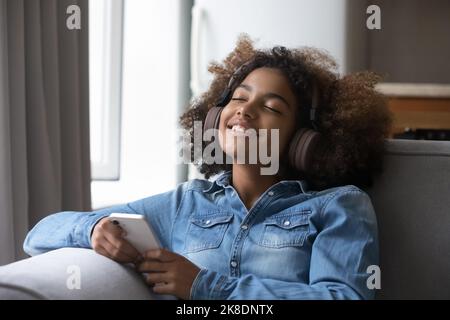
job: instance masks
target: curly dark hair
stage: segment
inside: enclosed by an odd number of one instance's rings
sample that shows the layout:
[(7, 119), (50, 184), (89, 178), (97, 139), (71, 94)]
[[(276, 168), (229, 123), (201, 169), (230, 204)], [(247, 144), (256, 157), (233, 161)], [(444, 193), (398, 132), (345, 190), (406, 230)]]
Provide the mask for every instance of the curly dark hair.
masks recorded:
[[(289, 49), (277, 46), (271, 49), (255, 49), (252, 40), (245, 34), (241, 34), (233, 51), (224, 59), (223, 63), (212, 62), (207, 69), (214, 74), (214, 78), (208, 90), (192, 100), (188, 109), (180, 118), (181, 127), (193, 133), (194, 120), (204, 122), (208, 110), (217, 104), (233, 76), (232, 93), (250, 72), (261, 67), (278, 68), (288, 79), (292, 90), (298, 99), (300, 111), (297, 123), (299, 128), (309, 126), (309, 114), (305, 114), (305, 106), (311, 103), (313, 86), (317, 86), (319, 94), (319, 106), (317, 112), (317, 129), (322, 135), (321, 147), (314, 156), (313, 168), (307, 177), (308, 182), (317, 190), (349, 184), (364, 188), (370, 186), (375, 175), (381, 172), (385, 138), (387, 137), (391, 123), (391, 114), (388, 109), (385, 97), (374, 89), (375, 85), (382, 78), (375, 73), (367, 71), (350, 74), (340, 78), (336, 71), (338, 65), (325, 51), (308, 47)], [(231, 170), (231, 164), (203, 164), (200, 159), (194, 159), (192, 150), (191, 160), (198, 163), (198, 169), (206, 178), (225, 170)], [(293, 169), (286, 170), (292, 173)]]

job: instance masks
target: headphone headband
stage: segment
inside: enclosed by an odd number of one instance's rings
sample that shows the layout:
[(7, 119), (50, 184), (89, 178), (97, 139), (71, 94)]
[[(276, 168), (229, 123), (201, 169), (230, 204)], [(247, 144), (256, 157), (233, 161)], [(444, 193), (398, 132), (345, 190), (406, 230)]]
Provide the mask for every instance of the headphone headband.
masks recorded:
[(313, 88), (311, 104), (309, 115), (309, 119), (312, 127), (313, 129), (317, 130), (317, 125), (316, 121), (318, 104), (319, 104), (319, 93), (318, 86), (316, 82), (313, 83)]
[(225, 107), (226, 105), (229, 101), (231, 97), (232, 91), (231, 93), (232, 86), (235, 81), (238, 77), (242, 71), (243, 69), (247, 68), (251, 61), (247, 61), (240, 66), (235, 70), (230, 78), (228, 83), (227, 86), (222, 94), (219, 98), (218, 102), (216, 104), (217, 107)]

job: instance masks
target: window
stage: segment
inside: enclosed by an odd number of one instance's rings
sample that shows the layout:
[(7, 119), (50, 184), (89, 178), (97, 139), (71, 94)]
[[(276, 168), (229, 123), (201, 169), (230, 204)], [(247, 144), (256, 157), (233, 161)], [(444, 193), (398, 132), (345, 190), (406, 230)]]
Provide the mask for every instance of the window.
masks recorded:
[(90, 94), (90, 124), (91, 164), (91, 175), (93, 180), (119, 180), (120, 152), (120, 111), (121, 107), (122, 53), (123, 7), (123, 0), (96, 0), (89, 2), (89, 24)]
[(92, 208), (97, 209), (125, 203), (166, 191), (174, 188), (176, 183), (184, 180), (178, 161), (177, 134), (177, 125), (179, 114), (189, 100), (189, 43), (191, 2), (186, 0), (133, 0), (129, 1), (107, 0), (93, 0), (88, 2), (92, 7), (90, 18), (90, 26), (93, 56), (91, 60), (91, 119), (93, 179), (91, 184)]

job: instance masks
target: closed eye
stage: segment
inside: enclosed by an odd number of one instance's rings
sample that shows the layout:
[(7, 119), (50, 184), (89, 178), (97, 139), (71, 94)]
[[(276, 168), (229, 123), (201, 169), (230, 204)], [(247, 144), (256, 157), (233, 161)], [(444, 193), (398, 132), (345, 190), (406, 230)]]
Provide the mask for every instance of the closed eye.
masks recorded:
[[(278, 110), (267, 106), (264, 106), (265, 109), (270, 110), (268, 111), (275, 113), (280, 114), (282, 113)], [(230, 100), (235, 101), (248, 101), (244, 98), (233, 98)]]
[(263, 107), (269, 110), (269, 111), (274, 112), (280, 114), (281, 114), (281, 112), (273, 108), (266, 106)]

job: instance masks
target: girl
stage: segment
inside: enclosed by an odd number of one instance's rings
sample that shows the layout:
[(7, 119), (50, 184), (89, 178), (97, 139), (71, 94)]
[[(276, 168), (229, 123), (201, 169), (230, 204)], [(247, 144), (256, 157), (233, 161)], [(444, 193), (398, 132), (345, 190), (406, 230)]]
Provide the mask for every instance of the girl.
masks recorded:
[[(25, 251), (32, 255), (63, 247), (92, 247), (96, 252), (122, 263), (134, 263), (138, 271), (147, 273), (146, 280), (157, 294), (171, 294), (183, 299), (371, 299), (375, 293), (367, 287), (369, 265), (378, 265), (377, 222), (369, 196), (361, 188), (369, 186), (375, 173), (380, 171), (384, 139), (389, 129), (390, 119), (383, 97), (373, 89), (378, 79), (373, 73), (358, 73), (341, 78), (334, 72), (336, 65), (326, 54), (311, 48), (289, 50), (283, 47), (275, 47), (270, 50), (257, 50), (245, 34), (238, 41), (236, 48), (221, 64), (213, 63), (209, 69), (215, 76), (209, 90), (196, 100), (181, 118), (183, 128), (193, 131), (194, 122), (207, 120), (205, 126), (219, 129), (221, 150), (234, 161), (230, 164), (200, 162), (199, 169), (208, 178), (219, 173), (215, 180), (194, 180), (178, 185), (175, 190), (126, 204), (92, 212), (63, 212), (51, 215), (38, 223), (28, 234), (24, 244)], [(237, 162), (236, 140), (249, 139), (241, 134), (248, 129), (267, 129), (270, 137), (276, 131), (280, 168), (274, 175), (261, 174), (262, 163)], [(122, 230), (106, 217), (113, 212), (144, 214), (155, 230), (165, 249), (149, 251), (143, 257), (123, 237)], [(269, 139), (257, 134), (255, 138), (269, 145)]]

